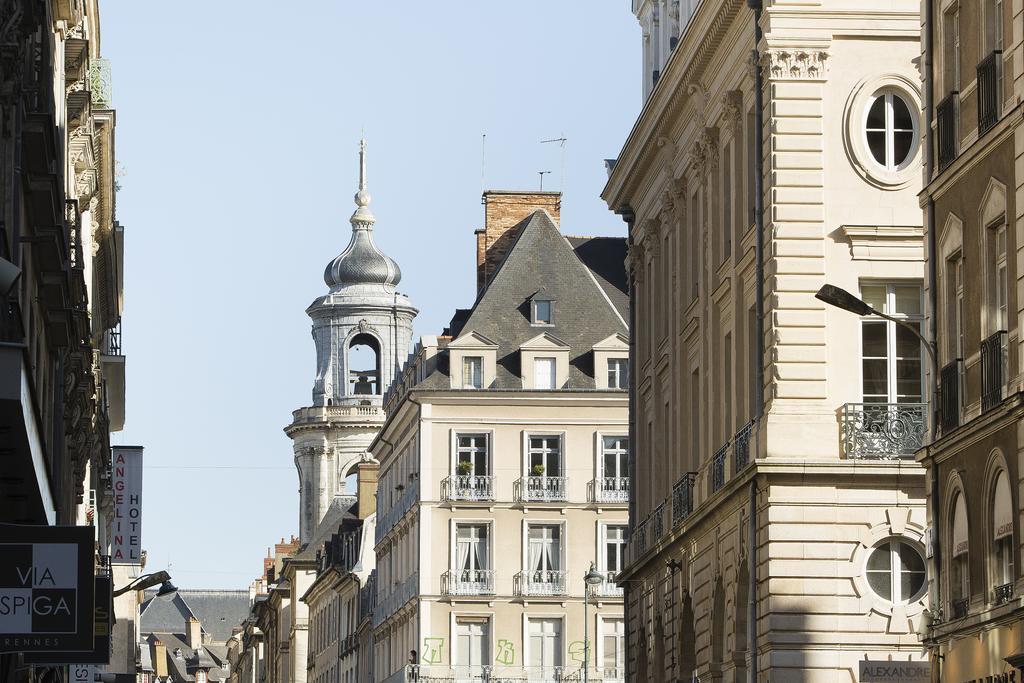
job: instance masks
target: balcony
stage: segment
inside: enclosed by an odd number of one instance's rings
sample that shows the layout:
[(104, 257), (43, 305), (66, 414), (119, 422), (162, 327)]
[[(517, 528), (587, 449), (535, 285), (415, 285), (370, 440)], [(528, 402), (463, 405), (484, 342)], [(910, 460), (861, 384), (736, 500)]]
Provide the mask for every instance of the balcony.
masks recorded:
[(716, 451), (712, 459), (712, 491), (716, 492), (724, 486), (726, 479), (725, 465), (728, 448), (728, 443)]
[(104, 381), (108, 418), (110, 422), (110, 431), (115, 432), (122, 430), (125, 422), (125, 408), (126, 404), (125, 393), (125, 357), (122, 352), (121, 341), (121, 327), (119, 319), (115, 326), (107, 330), (103, 334), (100, 358), (100, 366)]
[(537, 476), (528, 476), (520, 479), (520, 499), (525, 502), (559, 502), (567, 500), (567, 477)]
[(1005, 381), (1006, 353), (1006, 331), (997, 331), (981, 343), (980, 350), (982, 390), (981, 392), (982, 410), (986, 411), (999, 405), (1003, 399), (1003, 392)]
[(994, 587), (994, 600), (996, 604), (1004, 604), (1009, 602), (1013, 599), (1014, 593), (1014, 587), (1013, 583), (1007, 583)]
[(957, 102), (959, 95), (958, 91), (953, 91), (942, 100), (936, 107), (936, 123), (937, 153), (939, 169), (943, 169), (955, 160), (957, 153)]
[(623, 597), (623, 588), (616, 583), (618, 572), (612, 571), (603, 572), (604, 578), (601, 583), (594, 587), (594, 594), (601, 597)]
[[(421, 665), (416, 664), (405, 666), (398, 671), (383, 679), (382, 683), (543, 683), (579, 682), (583, 680), (582, 669), (572, 670), (568, 667), (538, 667), (475, 665), (465, 666)], [(625, 679), (623, 670), (615, 668), (589, 667), (587, 679), (594, 683), (622, 683)]]
[(651, 516), (651, 524), (652, 542), (657, 542), (665, 533), (667, 529), (666, 520), (666, 503), (662, 502), (654, 511)]
[(750, 442), (753, 430), (753, 422), (749, 422), (737, 432), (733, 439), (734, 473), (738, 474), (750, 463)]
[(674, 484), (672, 494), (672, 513), (673, 525), (679, 525), (688, 515), (692, 513), (694, 501), (694, 486), (697, 473), (691, 472), (685, 474), (681, 479)]
[(940, 424), (943, 434), (949, 433), (960, 425), (960, 372), (961, 360), (957, 359), (947, 364), (940, 371), (939, 386), (940, 396)]
[(450, 596), (472, 596), (493, 595), (495, 591), (494, 586), (494, 570), (458, 570), (445, 572), (442, 576), (442, 594)]
[(516, 578), (517, 594), (523, 596), (560, 596), (566, 593), (565, 571), (557, 570), (535, 570), (517, 573)]
[(1001, 85), (1001, 68), (1002, 54), (1001, 50), (996, 50), (987, 56), (977, 67), (978, 133), (979, 137), (996, 125), (1000, 115)]
[(927, 421), (927, 404), (921, 403), (892, 404), (886, 403), (872, 404), (848, 403), (842, 407), (842, 429), (844, 454), (847, 459), (873, 459), (880, 460), (910, 458), (923, 445)]
[(965, 598), (953, 600), (951, 604), (952, 618), (955, 619), (962, 619), (967, 616), (969, 609), (969, 599)]
[(492, 501), (494, 497), (493, 488), (494, 478), (490, 476), (472, 475), (454, 475), (442, 480), (442, 497), (448, 501)]
[(630, 480), (628, 477), (602, 477), (595, 479), (592, 483), (592, 501), (600, 503), (619, 503), (624, 504), (629, 502)]

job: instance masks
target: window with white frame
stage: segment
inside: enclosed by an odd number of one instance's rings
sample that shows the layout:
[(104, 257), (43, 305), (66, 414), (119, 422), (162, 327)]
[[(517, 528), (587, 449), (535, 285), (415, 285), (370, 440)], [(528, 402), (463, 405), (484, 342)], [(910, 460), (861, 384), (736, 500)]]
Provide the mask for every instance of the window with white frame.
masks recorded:
[(549, 325), (553, 324), (553, 301), (541, 299), (533, 299), (531, 302), (531, 323), (537, 325)]
[(599, 482), (601, 488), (600, 492), (606, 496), (615, 493), (620, 493), (628, 500), (630, 470), (629, 469), (629, 458), (628, 437), (619, 435), (601, 436), (601, 452)]
[(969, 553), (967, 509), (963, 495), (958, 491), (954, 494), (952, 508), (951, 541), (950, 545), (952, 550), (950, 561), (949, 586), (949, 593), (953, 606), (953, 611), (956, 612), (956, 603), (961, 603), (969, 600), (970, 595), (969, 574)]
[(964, 329), (964, 298), (965, 294), (964, 271), (964, 262), (962, 251), (958, 250), (947, 259), (945, 266), (945, 312), (947, 339), (946, 346), (947, 362), (963, 358), (965, 348)]
[(607, 362), (607, 384), (609, 389), (628, 389), (628, 358), (609, 358)]
[(914, 158), (919, 138), (917, 119), (914, 106), (906, 95), (893, 88), (885, 88), (875, 93), (868, 101), (865, 112), (864, 131), (867, 147), (874, 161), (885, 170), (894, 172), (904, 169)]
[(626, 525), (604, 525), (602, 529), (602, 545), (601, 568), (610, 577), (623, 570), (626, 539)]
[(483, 385), (483, 358), (478, 356), (465, 356), (463, 359), (463, 388), (474, 389), (482, 389)]
[(527, 569), (531, 576), (531, 580), (537, 582), (546, 582), (550, 580), (550, 572), (561, 572), (562, 560), (561, 526), (556, 524), (531, 524), (528, 528)]
[(561, 438), (558, 434), (548, 436), (529, 436), (529, 451), (528, 455), (529, 475), (534, 476), (557, 477), (562, 476), (561, 449)]
[[(922, 359), (923, 348), (920, 340), (910, 331), (893, 321), (868, 316), (861, 321), (862, 354), (862, 393), (864, 404), (922, 403), (923, 370)], [(921, 287), (917, 284), (863, 284), (861, 288), (862, 299), (877, 310), (920, 329), (923, 322), (923, 313)]]
[(557, 668), (562, 666), (562, 620), (555, 618), (530, 618), (528, 622), (529, 648), (529, 679), (534, 680), (554, 680)]
[(484, 617), (473, 618), (465, 617), (456, 617), (456, 638), (455, 647), (457, 655), (456, 666), (456, 680), (479, 680), (483, 674), (483, 670), (490, 662), (490, 624), (488, 619)]
[(600, 625), (601, 661), (602, 677), (604, 681), (620, 681), (625, 679), (625, 635), (623, 619), (603, 619)]
[(457, 434), (456, 439), (456, 455), (455, 470), (457, 475), (468, 476), (489, 476), (490, 472), (489, 463), (489, 439), (487, 434)]
[[(1005, 469), (996, 476), (992, 492), (992, 528), (993, 532), (992, 561), (993, 586), (997, 592), (1003, 587), (1013, 583), (1015, 579), (1014, 574), (1013, 522), (1015, 511), (1012, 501), (1011, 489)], [(1001, 597), (997, 595), (995, 600), (1000, 601)]]
[(467, 582), (475, 582), (481, 580), (481, 572), (486, 572), (489, 568), (489, 533), (487, 524), (480, 523), (460, 524), (456, 524), (456, 545), (455, 564), (454, 568), (460, 581)]
[(555, 389), (556, 364), (556, 359), (552, 357), (539, 357), (534, 359), (534, 389), (541, 390), (551, 390)]
[(1008, 320), (1007, 310), (1008, 302), (1007, 265), (1007, 233), (1005, 221), (999, 221), (989, 227), (986, 232), (989, 263), (988, 274), (989, 280), (988, 284), (990, 313), (988, 327), (990, 333), (1007, 330)]
[(904, 603), (917, 599), (921, 594), (925, 586), (925, 565), (924, 558), (913, 545), (900, 538), (890, 538), (874, 548), (868, 558), (866, 570), (868, 582), (873, 591), (885, 600), (895, 603)]

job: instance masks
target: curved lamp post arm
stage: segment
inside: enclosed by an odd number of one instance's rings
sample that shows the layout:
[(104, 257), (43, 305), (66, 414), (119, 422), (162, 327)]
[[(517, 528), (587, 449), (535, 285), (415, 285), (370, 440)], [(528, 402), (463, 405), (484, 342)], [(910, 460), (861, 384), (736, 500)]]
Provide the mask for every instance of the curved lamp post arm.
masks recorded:
[(177, 591), (170, 582), (171, 578), (167, 571), (159, 571), (153, 573), (141, 575), (133, 580), (127, 585), (115, 590), (112, 594), (114, 598), (133, 590), (143, 590), (159, 584), (163, 584), (160, 593), (164, 595)]

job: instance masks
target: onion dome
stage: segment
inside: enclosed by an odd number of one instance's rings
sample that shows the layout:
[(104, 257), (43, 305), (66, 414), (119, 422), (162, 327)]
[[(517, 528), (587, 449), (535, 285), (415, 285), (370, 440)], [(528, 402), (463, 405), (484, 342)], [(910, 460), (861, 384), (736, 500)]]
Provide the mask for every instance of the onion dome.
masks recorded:
[(354, 198), (357, 207), (350, 220), (352, 227), (352, 235), (349, 243), (345, 250), (328, 264), (324, 274), (325, 283), (333, 289), (347, 286), (364, 284), (379, 285), (394, 288), (400, 282), (401, 272), (397, 263), (385, 254), (374, 244), (372, 232), (375, 219), (369, 208), (371, 197), (366, 187), (365, 140), (360, 140), (360, 172), (359, 189)]

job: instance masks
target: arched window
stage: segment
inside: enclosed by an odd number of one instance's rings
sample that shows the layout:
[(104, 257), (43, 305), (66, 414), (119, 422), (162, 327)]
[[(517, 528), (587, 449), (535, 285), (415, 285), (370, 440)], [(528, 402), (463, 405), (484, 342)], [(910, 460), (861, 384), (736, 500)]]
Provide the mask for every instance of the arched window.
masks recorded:
[(1012, 596), (1012, 586), (1014, 579), (1013, 522), (1014, 512), (1011, 491), (1006, 471), (1002, 469), (996, 477), (991, 494), (992, 523), (993, 540), (991, 561), (994, 596), (994, 602), (998, 603), (1008, 601)]
[(867, 147), (874, 161), (886, 171), (900, 171), (914, 159), (919, 140), (917, 118), (914, 107), (906, 96), (892, 88), (885, 88), (875, 93), (868, 101), (865, 114), (864, 131)]
[(348, 396), (382, 394), (381, 387), (380, 347), (376, 338), (370, 334), (362, 333), (354, 336), (349, 343), (347, 351), (348, 387)]
[(954, 494), (951, 510), (952, 523), (951, 528), (949, 588), (951, 615), (955, 618), (961, 618), (967, 614), (970, 595), (969, 572), (969, 553), (967, 507), (962, 493), (958, 491)]

